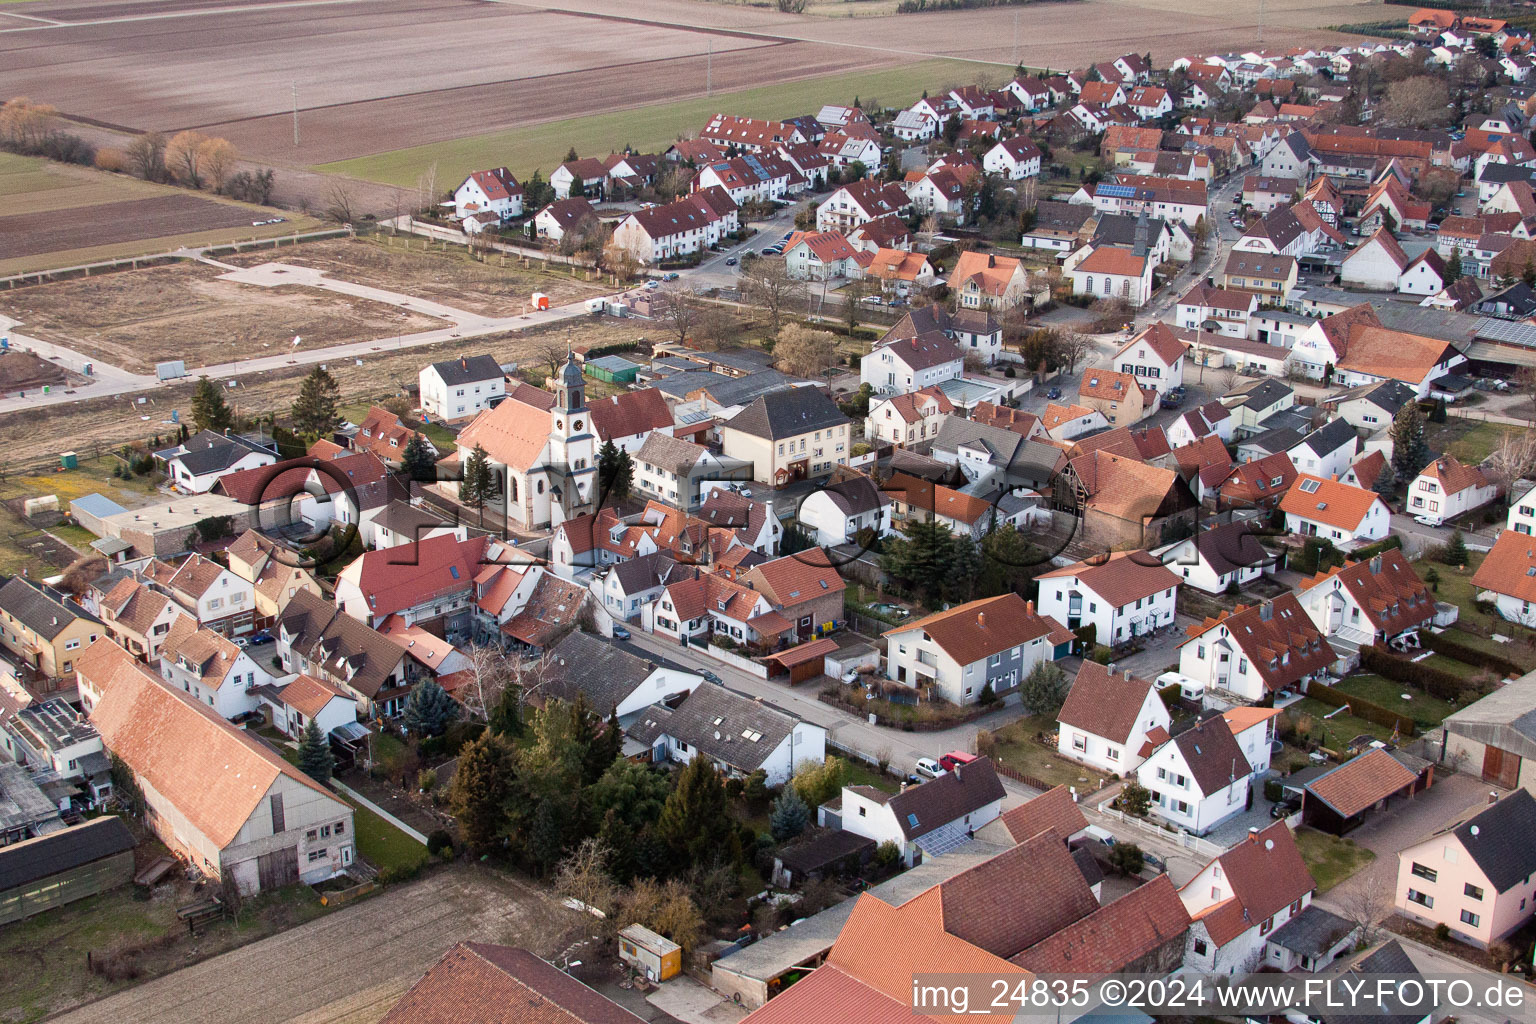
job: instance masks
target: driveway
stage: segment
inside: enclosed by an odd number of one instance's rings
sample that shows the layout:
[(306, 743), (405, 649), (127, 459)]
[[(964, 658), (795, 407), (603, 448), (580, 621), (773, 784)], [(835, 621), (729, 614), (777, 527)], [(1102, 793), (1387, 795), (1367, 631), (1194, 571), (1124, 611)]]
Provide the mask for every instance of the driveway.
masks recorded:
[(992, 712), (975, 721), (935, 732), (911, 732), (872, 724), (820, 701), (817, 696), (825, 680), (815, 680), (792, 687), (785, 682), (761, 679), (698, 652), (632, 629), (632, 639), (627, 643), (643, 655), (648, 652), (690, 668), (712, 671), (721, 677), (728, 689), (753, 697), (828, 730), (828, 740), (843, 748), (876, 758), (883, 751), (889, 751), (891, 769), (909, 774), (919, 757), (935, 757), (951, 750), (974, 751), (976, 731), (981, 728), (995, 729), (1021, 715), (1018, 703)]
[(185, 968), (52, 1019), (59, 1024), (307, 1024), (375, 1024), (409, 986), (454, 943), (467, 940), (519, 945), (545, 956), (555, 955), (563, 935), (580, 924), (578, 916), (526, 884), (479, 867), (458, 866), (412, 884), (400, 886), (294, 929)]
[(1364, 869), (1319, 898), (1318, 902), (1335, 911), (1346, 908), (1362, 889), (1381, 887), (1388, 891), (1387, 901), (1390, 909), (1391, 891), (1395, 890), (1399, 851), (1431, 834), (1472, 807), (1484, 801), (1490, 791), (1504, 792), (1482, 781), (1478, 776), (1466, 772), (1442, 775), (1437, 771), (1436, 781), (1429, 789), (1371, 819), (1345, 837), (1375, 853), (1376, 859)]

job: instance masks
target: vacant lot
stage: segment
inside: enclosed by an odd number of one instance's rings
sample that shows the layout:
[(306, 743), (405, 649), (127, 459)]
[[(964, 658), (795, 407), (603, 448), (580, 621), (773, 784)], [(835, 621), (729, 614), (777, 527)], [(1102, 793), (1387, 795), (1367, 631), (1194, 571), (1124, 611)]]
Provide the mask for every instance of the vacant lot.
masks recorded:
[[(173, 408), (187, 416), (195, 381), (185, 380), (145, 393), (145, 405), (137, 405), (137, 396), (94, 399), (0, 415), (0, 448), (12, 462), (29, 462), (57, 454), (62, 437), (85, 458), (98, 447), (110, 448), (174, 431), (169, 422)], [(384, 347), (357, 363), (351, 360), (329, 363), (329, 371), (340, 385), (344, 403), (371, 402), (401, 393), (417, 383), (420, 368), (430, 362), (483, 353), (495, 355), (500, 362), (518, 362), (531, 367), (540, 361), (539, 351), (551, 338), (594, 346), (646, 338), (661, 339), (667, 332), (657, 324), (605, 319), (552, 325), (544, 330), (460, 340), (396, 351)], [(296, 366), (279, 371), (240, 375), (240, 386), (225, 393), (243, 419), (274, 413), (286, 418), (301, 380), (311, 367)]]
[(482, 868), (463, 866), (436, 872), (425, 880), (396, 887), (301, 926), (127, 990), (57, 1018), (61, 1024), (182, 1024), (211, 1021), (220, 1024), (281, 1024), (292, 1021), (356, 1024), (376, 1021), (448, 947), (459, 941), (481, 941), (521, 946), (548, 958), (564, 948), (573, 928), (583, 927), (577, 915), (528, 885)]
[(326, 240), (220, 257), (221, 262), (250, 267), (271, 261), (318, 269), (336, 279), (382, 288), (437, 301), (470, 312), (493, 317), (511, 316), (524, 310), (532, 291), (545, 292), (556, 306), (611, 292), (612, 288), (585, 281), (585, 272), (562, 267), (546, 271), (519, 267), (516, 259), (494, 254), (483, 261), (471, 258), (464, 246), (429, 243), (423, 239), (382, 235), (368, 239)]
[(84, 168), (49, 163), (43, 159), (0, 153), (0, 239), (0, 276), (227, 241), (279, 235), (317, 226), (312, 218), (289, 216), (280, 224), (253, 226), (253, 221), (274, 217), (272, 210)]
[(5, 293), (10, 316), (23, 322), (27, 334), (66, 345), (108, 363), (138, 372), (150, 372), (158, 360), (180, 358), (190, 367), (225, 362), (240, 355), (264, 355), (279, 350), (299, 334), (307, 345), (322, 346), (396, 334), (408, 334), (444, 326), (440, 320), (385, 304), (302, 286), (264, 288), (216, 279), (223, 271), (203, 263), (185, 262), (27, 287)]
[(1321, 832), (1311, 828), (1300, 828), (1295, 833), (1295, 838), (1305, 863), (1318, 884), (1319, 893), (1326, 892), (1353, 875), (1375, 859), (1375, 855), (1372, 851), (1349, 840)]

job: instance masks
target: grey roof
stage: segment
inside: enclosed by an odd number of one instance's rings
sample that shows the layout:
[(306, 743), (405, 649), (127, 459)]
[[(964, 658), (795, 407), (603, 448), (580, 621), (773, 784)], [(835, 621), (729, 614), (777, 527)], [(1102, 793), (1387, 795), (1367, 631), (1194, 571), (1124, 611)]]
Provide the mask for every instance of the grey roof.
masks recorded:
[(32, 746), (55, 752), (97, 736), (97, 730), (61, 698), (31, 704), (17, 712), (12, 719), (14, 727), (24, 732)]
[(957, 821), (1006, 795), (989, 757), (982, 757), (936, 778), (906, 789), (887, 800), (906, 839), (912, 840)]
[[(1372, 1024), (1415, 1024), (1427, 1016), (1422, 1010), (1403, 1009), (1401, 1001), (1395, 1001), (1395, 996), (1389, 995), (1369, 1011), (1350, 1008), (1325, 1011), (1320, 1014), (1323, 1024), (1363, 1024), (1368, 1021)], [(1382, 975), (1419, 976), (1420, 972), (1398, 941), (1393, 938), (1352, 965), (1348, 973), (1360, 975)]]
[(1530, 841), (1536, 833), (1536, 800), (1527, 789), (1518, 789), (1464, 821), (1454, 829), (1455, 835), (1496, 890), (1501, 893), (1526, 880), (1536, 869), (1536, 844)]
[(1507, 182), (1524, 180), (1536, 183), (1536, 169), (1517, 165), (1497, 162), (1489, 162), (1484, 168), (1478, 181), (1502, 184)]
[(656, 664), (597, 636), (577, 630), (569, 634), (548, 652), (545, 692), (565, 700), (574, 700), (578, 692), (585, 694), (598, 716), (606, 718), (656, 671)]
[(294, 594), (278, 619), (278, 626), (290, 635), (293, 649), (310, 660), (322, 665), (325, 673), (346, 679), (345, 666), (350, 665), (356, 670), (347, 682), (349, 687), (370, 699), (400, 687), (397, 676), (395, 686), (386, 690), (385, 685), (405, 657), (404, 648), (365, 623), (346, 614), (322, 598), (302, 589)]
[(393, 499), (374, 518), (375, 527), (381, 527), (393, 533), (410, 536), (414, 539), (420, 539), (423, 531), (457, 525), (451, 521), (423, 506), (412, 505), (408, 500)]
[(1231, 404), (1229, 408), (1249, 407), (1255, 409), (1263, 409), (1280, 401), (1288, 394), (1293, 393), (1293, 389), (1279, 381), (1266, 378), (1239, 386), (1227, 394), (1241, 394), (1241, 399)]
[(1390, 329), (1419, 335), (1457, 344), (1464, 347), (1476, 333), (1479, 319), (1471, 314), (1439, 308), (1373, 298), (1372, 305), (1381, 324)]
[(1477, 320), (1474, 333), (1477, 338), (1512, 345), (1536, 348), (1536, 325), (1520, 322), (1514, 322), (1491, 317), (1482, 317)]
[(1197, 551), (1217, 575), (1224, 575), (1237, 569), (1269, 564), (1274, 558), (1263, 547), (1246, 522), (1233, 522), (1217, 526), (1198, 535), (1195, 539)]
[(607, 571), (614, 574), (619, 581), (625, 594), (630, 595), (678, 580), (696, 578), (700, 572), (697, 567), (676, 561), (668, 552), (659, 551), (647, 555), (621, 561), (610, 567)]
[(664, 734), (698, 749), (713, 759), (745, 772), (758, 769), (802, 720), (760, 701), (718, 686), (708, 685), (695, 688), (673, 711), (661, 706), (651, 706), (626, 730), (631, 737), (646, 743), (654, 743), (657, 737)]
[(1239, 442), (1239, 449), (1256, 449), (1268, 454), (1288, 451), (1300, 442), (1302, 436), (1299, 431), (1286, 427), (1276, 427), (1254, 435)]
[(1325, 456), (1348, 444), (1353, 447), (1358, 439), (1355, 428), (1344, 419), (1334, 419), (1303, 437), (1301, 443), (1320, 456)]
[(1317, 303), (1342, 306), (1348, 308), (1370, 300), (1368, 296), (1322, 286), (1311, 286), (1291, 292), (1290, 302), (1299, 304), (1302, 299)]
[(1362, 399), (1368, 401), (1393, 417), (1403, 405), (1415, 397), (1414, 389), (1394, 378), (1347, 389), (1336, 394), (1329, 400), (1330, 404)]
[(89, 613), (74, 601), (52, 587), (17, 575), (0, 587), (0, 608), (9, 613), (29, 629), (45, 639), (52, 640), (78, 618), (100, 623), (99, 619)]
[(1528, 759), (1536, 759), (1536, 673), (1531, 673), (1501, 687), (1446, 717), (1443, 724), (1450, 733), (1482, 743), (1494, 745)]
[(799, 436), (811, 431), (846, 425), (849, 421), (833, 401), (818, 389), (806, 387), (774, 392), (758, 397), (724, 426), (758, 437), (773, 440)]
[[(1100, 216), (1094, 231), (1093, 242), (1130, 247), (1140, 240), (1138, 236), (1138, 226), (1143, 223), (1139, 215), (1127, 214), (1105, 214)], [(1147, 218), (1144, 222), (1147, 229), (1146, 238), (1156, 238), (1169, 229), (1167, 223), (1161, 218)]]
[[(964, 354), (954, 341), (940, 331), (932, 331), (911, 337), (882, 342), (875, 352), (889, 352), (912, 370), (928, 369), (964, 359)], [(864, 358), (874, 358), (872, 354)]]
[(1313, 424), (1311, 407), (1298, 406), (1293, 408), (1279, 410), (1259, 421), (1258, 427), (1264, 431), (1283, 429), (1295, 431), (1299, 439), (1312, 431)]
[(773, 360), (772, 354), (764, 350), (742, 349), (731, 349), (702, 354), (704, 361), (710, 364), (723, 366), (751, 373), (770, 367)]
[(0, 761), (0, 827), (7, 829), (27, 829), (37, 833), (62, 828), (58, 806), (42, 792), (38, 785), (23, 767), (12, 761)]
[(79, 511), (99, 519), (105, 518), (128, 511), (125, 507), (98, 493), (92, 493), (70, 500), (70, 509), (72, 513)]
[(938, 305), (911, 308), (876, 344), (882, 344), (896, 338), (905, 338), (936, 331), (951, 335), (958, 332), (978, 334), (989, 334), (1001, 331), (1001, 323), (990, 311), (982, 310), (960, 309), (949, 311)]
[(499, 363), (493, 356), (487, 354), (452, 360), (447, 360), (431, 364), (446, 385), (452, 386), (480, 381), (497, 379), (504, 376)]
[(772, 369), (764, 369), (738, 378), (712, 371), (699, 369), (680, 372), (653, 381), (651, 385), (666, 394), (680, 398), (697, 391), (706, 391), (721, 405), (744, 405), (763, 395), (792, 388), (797, 379)]
[(944, 482), (957, 472), (955, 467), (926, 455), (904, 448), (898, 448), (893, 451), (889, 460), (889, 468), (891, 472), (903, 472), (931, 482)]
[(823, 829), (810, 836), (801, 838), (779, 850), (775, 856), (786, 867), (797, 873), (820, 870), (828, 867), (845, 858), (873, 851), (876, 847), (874, 840), (843, 829)]
[(83, 822), (78, 825), (0, 848), (0, 892), (5, 892), (134, 848), (136, 842), (131, 832), (119, 816), (109, 815)]
[(1071, 851), (1073, 859), (1085, 881), (1090, 887), (1103, 881), (1104, 875), (1101, 867), (1089, 848), (1085, 844)]
[(1269, 942), (1303, 956), (1321, 956), (1329, 951), (1355, 928), (1354, 924), (1314, 904), (1310, 904), (1267, 938)]
[(982, 447), (989, 452), (989, 463), (1005, 470), (1012, 479), (1039, 488), (1049, 481), (1063, 454), (1060, 449), (1041, 441), (1025, 438), (1016, 432), (952, 415), (943, 419), (932, 446), (934, 452), (954, 453), (962, 445)]
[(821, 489), (845, 515), (852, 516), (877, 509), (889, 502), (873, 481), (866, 477), (859, 476), (849, 478)]
[(1095, 211), (1090, 204), (1042, 200), (1037, 205), (1036, 230), (1048, 229), (1077, 232)]
[(634, 457), (635, 461), (648, 463), (685, 477), (701, 458), (708, 454), (708, 448), (659, 432), (651, 432)]

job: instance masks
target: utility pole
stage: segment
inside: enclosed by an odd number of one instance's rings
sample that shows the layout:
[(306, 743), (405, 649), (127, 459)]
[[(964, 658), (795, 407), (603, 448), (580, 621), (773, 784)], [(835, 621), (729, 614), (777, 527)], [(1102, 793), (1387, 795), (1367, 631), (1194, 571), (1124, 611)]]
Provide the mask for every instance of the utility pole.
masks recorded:
[(1020, 13), (1016, 8), (1014, 17), (1013, 48), (1013, 62), (1016, 68), (1019, 63), (1019, 21)]
[(292, 95), (293, 125), (294, 148), (298, 148), (300, 144), (298, 114), (297, 88), (296, 80), (291, 83)]
[(1262, 47), (1264, 40), (1264, 26), (1265, 0), (1259, 0), (1258, 7), (1258, 45)]
[(708, 41), (706, 72), (706, 97), (712, 96), (712, 36)]

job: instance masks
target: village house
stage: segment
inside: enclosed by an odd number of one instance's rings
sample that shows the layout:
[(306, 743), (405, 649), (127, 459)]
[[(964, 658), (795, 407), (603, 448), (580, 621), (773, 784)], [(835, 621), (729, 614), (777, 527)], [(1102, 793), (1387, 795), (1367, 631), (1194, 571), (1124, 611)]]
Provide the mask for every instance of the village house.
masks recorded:
[(1199, 836), (1246, 809), (1252, 777), (1252, 768), (1227, 723), (1219, 717), (1212, 717), (1168, 740), (1151, 752), (1136, 770), (1138, 782), (1152, 793), (1150, 814)]
[(429, 364), (419, 372), (420, 404), (423, 415), (450, 422), (472, 417), (498, 403), (506, 393), (506, 377), (496, 359), (490, 355), (479, 355)]
[(1160, 395), (1182, 386), (1187, 347), (1172, 331), (1159, 322), (1148, 327), (1115, 353), (1111, 363), (1120, 373), (1134, 376), (1139, 384), (1149, 385)]
[(205, 429), (183, 441), (175, 448), (156, 453), (156, 459), (162, 458), (174, 489), (182, 493), (199, 494), (208, 492), (222, 476), (235, 472), (270, 465), (277, 461), (277, 456), (267, 445), (227, 431), (222, 435)]
[(885, 441), (899, 447), (916, 444), (936, 437), (943, 421), (956, 410), (940, 388), (931, 386), (911, 392), (872, 400), (865, 423), (865, 438), (871, 441)]
[(671, 435), (675, 428), (673, 414), (662, 393), (653, 387), (627, 391), (591, 402), (588, 408), (592, 431), (599, 446), (610, 441), (621, 451), (635, 456), (649, 437), (657, 435)]
[(797, 126), (788, 123), (722, 114), (716, 114), (699, 133), (699, 138), (721, 148), (756, 152), (773, 149), (780, 145), (810, 141)]
[(1082, 373), (1077, 404), (1102, 413), (1110, 425), (1128, 425), (1136, 423), (1154, 413), (1159, 405), (1158, 391), (1150, 381), (1145, 383), (1129, 372), (1089, 368)]
[(756, 564), (736, 576), (738, 581), (767, 598), (775, 611), (790, 623), (796, 640), (805, 640), (832, 632), (844, 618), (844, 593), (846, 586), (839, 572), (825, 551), (815, 548)]
[[(1104, 448), (1073, 455), (1055, 488), (1060, 501), (1075, 501), (1082, 521), (1079, 535), (1082, 541), (1112, 552), (1159, 545), (1192, 531), (1199, 506), (1188, 483), (1177, 471), (1144, 461), (1149, 457), (1140, 452), (1117, 454)], [(1171, 464), (1175, 461), (1160, 434), (1147, 434), (1165, 452)], [(1086, 438), (1073, 449), (1099, 441), (1107, 435)]]
[(697, 511), (703, 499), (701, 484), (707, 480), (726, 479), (729, 475), (725, 461), (705, 447), (664, 433), (651, 433), (633, 457), (633, 486), (639, 494), (667, 503), (689, 513)]
[(1019, 180), (1039, 176), (1042, 153), (1027, 136), (1018, 136), (999, 142), (986, 152), (983, 158), (983, 168), (989, 174), (1001, 176), (1009, 180)]
[(1179, 327), (1190, 330), (1214, 332), (1233, 338), (1248, 338), (1250, 319), (1257, 313), (1260, 302), (1258, 295), (1252, 292), (1219, 288), (1203, 284), (1195, 284), (1179, 301), (1176, 308), (1176, 321)]
[[(0, 741), (9, 767), (33, 785), (39, 805), (54, 802), (53, 811), (78, 813), (98, 806), (112, 795), (112, 770), (98, 731), (65, 699), (56, 697), (18, 707), (12, 703), (0, 721)], [(36, 812), (17, 799), (19, 787), (6, 780), (7, 836), (13, 845), (15, 822)]]
[(98, 612), (105, 626), (105, 634), (140, 660), (150, 664), (157, 664), (160, 650), (174, 620), (183, 614), (177, 605), (169, 598), (131, 577), (120, 579), (97, 600)]
[(533, 223), (536, 237), (559, 243), (568, 235), (578, 237), (598, 225), (597, 214), (589, 201), (581, 196), (556, 200), (545, 207), (534, 216)]
[(819, 546), (830, 547), (856, 542), (863, 535), (874, 538), (885, 536), (891, 532), (891, 501), (868, 477), (854, 476), (821, 488), (806, 497), (799, 506), (797, 517), (802, 527), (810, 532)]
[[(194, 701), (207, 705), (226, 720), (256, 710), (255, 688), (272, 681), (271, 667), (258, 664), (246, 651), (212, 630), (200, 629), (190, 616), (184, 614), (177, 617), (166, 636), (159, 656), (158, 671), (167, 684), (190, 695)], [(82, 701), (89, 706), (95, 699), (82, 692)]]
[(1300, 585), (1299, 600), (1316, 627), (1331, 640), (1359, 646), (1384, 644), (1405, 631), (1427, 627), (1436, 616), (1434, 596), (1399, 550), (1391, 549), (1363, 561), (1352, 562), (1318, 574)]
[(658, 703), (642, 711), (626, 728), (626, 741), (648, 751), (653, 763), (669, 761), (685, 764), (701, 756), (733, 778), (744, 778), (759, 770), (765, 773), (768, 786), (781, 786), (803, 764), (820, 765), (825, 759), (826, 730), (758, 700), (718, 686), (708, 685), (694, 687), (675, 708)]
[(146, 563), (141, 571), (143, 579), (156, 589), (168, 595), (182, 608), (195, 617), (199, 624), (231, 637), (247, 634), (254, 630), (255, 605), (253, 585), (223, 566), (199, 554), (193, 554), (176, 566), (156, 559)]
[(562, 162), (549, 176), (549, 182), (558, 200), (573, 197), (590, 197), (601, 201), (608, 176), (608, 169), (600, 159), (590, 157)]
[(1188, 629), (1189, 638), (1180, 645), (1179, 675), (1198, 685), (1194, 689), (1220, 691), (1255, 703), (1280, 690), (1304, 691), (1306, 684), (1326, 672), (1338, 656), (1292, 593), (1257, 605), (1239, 607), (1234, 613), (1225, 612)]
[(1354, 461), (1359, 448), (1359, 439), (1352, 425), (1340, 417), (1305, 435), (1299, 443), (1288, 450), (1289, 457), (1298, 472), (1329, 479), (1340, 477)]
[(1069, 441), (1108, 429), (1108, 421), (1103, 412), (1085, 406), (1074, 404), (1064, 406), (1050, 403), (1041, 418), (1041, 423), (1048, 437), (1057, 441)]
[(1233, 249), (1223, 268), (1223, 288), (1259, 293), (1262, 301), (1284, 304), (1296, 283), (1299, 265), (1294, 257), (1245, 252)]
[(366, 552), (343, 568), (336, 579), (336, 605), (351, 616), (377, 629), (391, 615), (399, 615), (406, 625), (439, 622), (450, 635), (464, 628), (475, 600), (475, 579), (483, 564), (499, 562), (500, 548), (482, 535), (462, 541), (451, 535), (443, 535), (391, 548)]
[(1372, 491), (1350, 486), (1335, 480), (1301, 472), (1280, 501), (1279, 508), (1285, 513), (1287, 530), (1305, 537), (1322, 537), (1341, 549), (1383, 539), (1390, 530), (1390, 511), (1380, 497)]
[(929, 389), (946, 381), (960, 378), (963, 374), (965, 353), (958, 345), (941, 332), (934, 331), (911, 337), (882, 342), (860, 360), (860, 383), (869, 384), (879, 395), (901, 395)]
[(0, 586), (0, 645), (34, 676), (22, 680), (39, 697), (68, 687), (73, 677), (74, 664), (80, 652), (107, 631), (102, 621), (52, 586), (18, 575), (10, 578)]
[(247, 529), (225, 551), (230, 571), (251, 584), (254, 592), (255, 614), (254, 624), (259, 629), (270, 627), (297, 590), (306, 590), (318, 597), (323, 592), (310, 570), (299, 566), (300, 556), (257, 531)]
[(1220, 974), (1239, 975), (1256, 969), (1264, 959), (1267, 940), (1310, 906), (1317, 887), (1301, 855), (1292, 832), (1284, 822), (1275, 822), (1263, 830), (1252, 832), (1207, 865), (1178, 891), (1192, 918), (1184, 958), (1186, 968)]
[(843, 787), (838, 815), (841, 828), (880, 843), (891, 842), (898, 847), (903, 865), (911, 867), (948, 850), (956, 838), (966, 838), (999, 817), (1004, 790), (990, 759), (984, 757), (894, 795), (870, 786)]
[(786, 271), (793, 279), (822, 281), (860, 276), (862, 271), (857, 251), (842, 234), (834, 231), (824, 232), (794, 232), (788, 240), (783, 255)]
[(641, 263), (648, 264), (686, 257), (707, 249), (739, 230), (738, 205), (725, 190), (711, 185), (669, 203), (641, 208), (628, 215), (613, 229), (612, 244), (627, 250)]
[(302, 741), (311, 721), (323, 737), (330, 737), (335, 730), (357, 725), (356, 703), (350, 694), (324, 681), (308, 675), (300, 674), (281, 686), (269, 684), (260, 688), (256, 694), (274, 728), (294, 741)]
[(1445, 926), (1456, 939), (1485, 949), (1526, 923), (1536, 912), (1536, 896), (1531, 893), (1530, 878), (1536, 871), (1536, 847), (1528, 840), (1536, 828), (1536, 800), (1527, 789), (1518, 790), (1477, 809), (1430, 837), (1399, 852), (1395, 904), (1399, 912), (1430, 927)]
[(1153, 292), (1153, 274), (1156, 264), (1148, 255), (1130, 248), (1104, 244), (1087, 246), (1070, 256), (1062, 268), (1072, 280), (1073, 294), (1122, 299), (1138, 308), (1150, 300)]
[(1057, 617), (1037, 612), (1033, 603), (1012, 594), (969, 602), (884, 632), (888, 675), (899, 683), (930, 691), (956, 704), (975, 704), (987, 688), (1001, 698), (1012, 694), (1037, 663), (1067, 656), (1073, 637)]
[(1389, 231), (1384, 226), (1344, 256), (1340, 269), (1340, 279), (1344, 286), (1369, 290), (1392, 291), (1397, 289), (1401, 277), (1411, 260)]
[(1262, 546), (1249, 521), (1235, 520), (1205, 529), (1193, 537), (1183, 539), (1153, 552), (1171, 569), (1180, 575), (1183, 583), (1212, 594), (1222, 594), (1234, 585), (1241, 588), (1275, 567), (1276, 558)]
[(340, 873), (355, 860), (353, 809), (267, 747), (218, 716), (217, 712), (164, 685), (128, 654), (108, 641), (95, 644), (80, 660), (81, 681), (99, 695), (89, 715), (107, 750), (122, 761), (143, 797), (146, 822), (173, 853), (206, 878), (230, 881), (245, 896), (297, 883), (316, 884)]
[(472, 172), (453, 192), (455, 218), (462, 220), (479, 214), (492, 213), (502, 222), (523, 216), (524, 189), (505, 166), (495, 169)]
[(549, 671), (541, 689), (545, 696), (571, 701), (584, 694), (596, 715), (605, 720), (615, 716), (622, 723), (629, 723), (651, 706), (688, 694), (704, 682), (702, 675), (670, 663), (639, 655), (619, 644), (576, 629), (549, 650), (544, 660)]
[(905, 216), (912, 204), (906, 192), (897, 182), (883, 183), (872, 180), (863, 180), (858, 182), (840, 187), (817, 206), (816, 229), (821, 232), (834, 231), (846, 233), (868, 222), (887, 215)]
[(1039, 598), (1041, 614), (1065, 625), (1071, 631), (1091, 626), (1097, 643), (1112, 647), (1173, 623), (1176, 591), (1181, 581), (1162, 561), (1144, 551), (1113, 553), (1104, 558), (1083, 561), (1039, 575)]
[(307, 673), (337, 686), (354, 696), (360, 718), (391, 717), (402, 711), (410, 686), (403, 647), (357, 619), (351, 617), (322, 598), (305, 590), (295, 593), (276, 623), (277, 656), (285, 673)]
[(1171, 718), (1153, 683), (1090, 661), (1084, 661), (1058, 714), (1059, 726), (1057, 749), (1062, 757), (1084, 763), (1103, 772), (1120, 774), (1135, 770), (1146, 756), (1167, 740)]
[(1481, 507), (1497, 497), (1500, 490), (1496, 482), (1489, 479), (1479, 467), (1465, 465), (1448, 453), (1430, 462), (1407, 487), (1406, 511), (1416, 516), (1424, 516), (1437, 521), (1449, 520)]
[(862, 275), (864, 279), (878, 282), (883, 296), (888, 299), (907, 299), (924, 293), (935, 285), (937, 279), (932, 265), (926, 255), (890, 248), (880, 248), (868, 257), (868, 265), (863, 267)]
[(1028, 276), (1021, 261), (1015, 258), (969, 251), (961, 253), (947, 282), (952, 292), (958, 294), (961, 307), (973, 310), (983, 309), (1004, 311), (1019, 305), (1028, 295)]
[(834, 465), (846, 465), (849, 454), (849, 420), (820, 389), (807, 387), (771, 392), (757, 398), (719, 428), (724, 456), (753, 464), (754, 479), (778, 486), (797, 480), (830, 474)]

